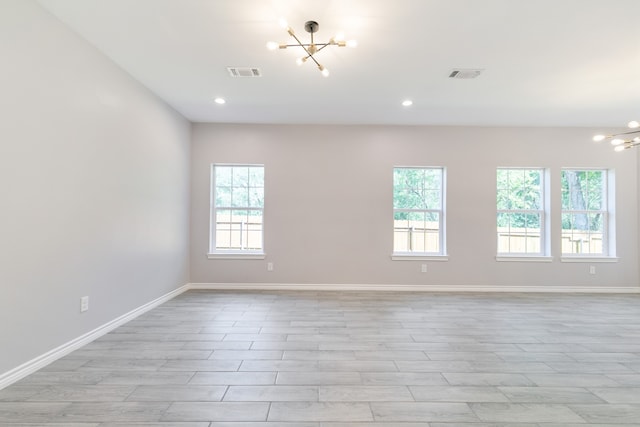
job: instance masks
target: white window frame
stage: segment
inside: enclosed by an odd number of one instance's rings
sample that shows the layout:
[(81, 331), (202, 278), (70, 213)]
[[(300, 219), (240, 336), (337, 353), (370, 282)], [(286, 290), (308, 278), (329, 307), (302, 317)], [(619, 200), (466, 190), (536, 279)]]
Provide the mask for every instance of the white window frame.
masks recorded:
[[(614, 232), (615, 228), (614, 217), (614, 184), (615, 180), (613, 171), (605, 168), (590, 168), (566, 167), (561, 169), (561, 174), (568, 170), (571, 171), (583, 172), (594, 171), (602, 172), (604, 181), (602, 185), (602, 205), (603, 209), (597, 210), (569, 210), (563, 209), (561, 203), (561, 220), (564, 214), (581, 214), (600, 213), (603, 217), (602, 223), (603, 229), (602, 253), (564, 253), (561, 246), (561, 262), (592, 262), (596, 261), (607, 262), (615, 262), (619, 259), (615, 257), (615, 245)], [(563, 231), (561, 221), (560, 234), (562, 240)]]
[[(263, 171), (263, 190), (265, 186), (264, 182), (265, 170), (264, 164), (244, 164), (222, 163), (212, 163), (210, 170), (210, 211), (209, 215), (210, 219), (210, 229), (208, 259), (215, 259), (219, 258), (230, 259), (264, 259), (265, 255), (264, 248), (265, 244), (264, 239), (264, 201), (262, 208), (250, 207), (216, 206), (216, 167), (230, 167), (237, 168), (260, 167)], [(239, 211), (260, 211), (262, 218), (261, 240), (262, 244), (262, 248), (258, 250), (250, 249), (222, 249), (216, 248), (216, 214), (218, 210)]]
[[(541, 205), (539, 209), (498, 209), (496, 208), (496, 261), (552, 262), (552, 257), (550, 256), (549, 219), (550, 215), (549, 210), (550, 203), (549, 196), (549, 173), (548, 169), (539, 167), (498, 167), (496, 170), (496, 178), (499, 170), (505, 170), (528, 171), (534, 170), (540, 172), (540, 201)], [(539, 215), (540, 221), (540, 250), (537, 252), (498, 252), (497, 216), (501, 213), (512, 214), (535, 214)], [(496, 179), (496, 201), (498, 196), (497, 177)]]
[[(439, 252), (409, 251), (393, 251), (391, 258), (394, 260), (420, 260), (447, 261), (448, 259), (446, 248), (446, 168), (441, 166), (394, 166), (393, 173), (398, 169), (435, 170), (440, 171), (441, 177), (440, 200), (440, 209), (395, 209), (394, 204), (393, 195), (392, 194), (393, 219), (396, 212), (411, 212), (438, 213), (438, 226)], [(391, 244), (395, 247), (394, 237)], [(396, 227), (391, 227), (394, 232)], [(392, 179), (396, 174), (392, 173)]]

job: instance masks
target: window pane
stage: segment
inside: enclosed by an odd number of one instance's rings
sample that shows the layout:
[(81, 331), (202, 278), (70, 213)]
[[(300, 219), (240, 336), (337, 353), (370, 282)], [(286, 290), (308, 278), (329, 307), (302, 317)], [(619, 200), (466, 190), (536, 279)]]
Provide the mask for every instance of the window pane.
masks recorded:
[(394, 212), (394, 252), (403, 252), (410, 251), (410, 236), (409, 227), (408, 212)]
[(222, 207), (222, 208), (231, 206), (231, 187), (216, 187), (215, 194), (215, 203), (216, 207)]
[[(411, 252), (440, 253), (441, 249), (440, 234), (440, 224), (442, 204), (443, 168), (394, 168), (394, 192), (393, 196), (394, 216), (394, 252)], [(435, 213), (430, 210), (437, 210)]]
[(561, 176), (561, 180), (562, 202), (562, 210), (566, 210), (570, 208), (570, 198), (569, 185), (567, 177), (566, 171), (562, 171)]
[(569, 170), (563, 171), (563, 176), (566, 184), (566, 188), (564, 196), (565, 201), (564, 204), (563, 209), (572, 210), (579, 210), (583, 211), (587, 209), (585, 198), (586, 182), (584, 178), (584, 172)]
[(538, 235), (540, 231), (540, 215), (538, 214), (527, 214), (524, 219), (525, 219), (527, 231), (528, 230), (537, 230)]
[(510, 214), (508, 213), (498, 213), (497, 216), (497, 224), (499, 228), (505, 228), (507, 232), (510, 225)]
[(253, 188), (249, 188), (249, 202), (248, 206), (251, 207), (257, 207), (262, 208), (264, 205), (264, 189), (262, 188), (255, 188), (251, 187)]
[(232, 177), (233, 181), (233, 188), (244, 188), (248, 186), (249, 171), (249, 167), (233, 167)]
[(424, 176), (425, 188), (428, 189), (440, 190), (442, 187), (442, 176), (441, 169), (425, 169), (424, 172)]
[(607, 254), (605, 240), (606, 232), (606, 170), (562, 170), (563, 189), (562, 238), (562, 252), (566, 254)]
[(233, 188), (232, 193), (231, 207), (249, 207), (249, 188)]
[(216, 215), (216, 248), (222, 248), (227, 249), (231, 247), (232, 223), (231, 216), (231, 211), (227, 210), (217, 210)]
[(264, 187), (264, 169), (261, 165), (260, 167), (249, 167), (249, 182), (248, 184), (252, 187)]
[(442, 169), (394, 168), (394, 209), (440, 209), (440, 205), (442, 182)]
[(440, 214), (436, 212), (394, 212), (394, 252), (417, 252), (440, 253)]
[(532, 254), (541, 254), (543, 250), (542, 238), (543, 232), (542, 215), (540, 211), (545, 209), (542, 182), (542, 169), (497, 169), (496, 193), (497, 197), (497, 209), (502, 211), (497, 213), (496, 223), (497, 227), (497, 253)]
[[(212, 237), (216, 243), (211, 245), (216, 249), (223, 250), (258, 250), (262, 249), (263, 226), (262, 221), (262, 208), (264, 204), (264, 166), (238, 166), (214, 165), (214, 201), (212, 215), (214, 216), (215, 224)], [(238, 210), (232, 208), (247, 208), (254, 207), (261, 209)]]
[(512, 205), (510, 199), (508, 190), (504, 189), (499, 189), (497, 192), (497, 209), (502, 210), (512, 209)]
[(538, 187), (533, 187), (529, 186), (525, 187), (524, 198), (524, 209), (537, 210), (541, 209), (541, 205), (540, 192)]
[(216, 187), (221, 186), (230, 187), (232, 184), (232, 167), (222, 166), (215, 166), (215, 183)]
[(441, 209), (441, 199), (440, 201), (441, 194), (440, 190), (427, 190), (424, 194), (424, 199), (425, 201), (424, 208), (429, 209)]
[(587, 210), (604, 210), (604, 183), (602, 171), (587, 171), (587, 187), (588, 191), (587, 202)]

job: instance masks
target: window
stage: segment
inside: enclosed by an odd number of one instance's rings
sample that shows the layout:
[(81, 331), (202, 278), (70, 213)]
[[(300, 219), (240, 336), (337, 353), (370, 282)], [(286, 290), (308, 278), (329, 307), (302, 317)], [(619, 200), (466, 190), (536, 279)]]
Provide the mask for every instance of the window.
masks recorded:
[(233, 165), (213, 164), (211, 173), (212, 187), (211, 222), (210, 254), (261, 254), (263, 250), (263, 220), (264, 198), (264, 167), (260, 165)]
[(414, 254), (443, 255), (445, 250), (444, 239), (444, 168), (415, 168), (394, 168), (393, 206), (394, 210), (394, 233), (393, 246), (394, 254)]
[(607, 227), (608, 222), (607, 199), (607, 172), (603, 170), (586, 170), (564, 169), (561, 176), (562, 196), (562, 254), (582, 256), (597, 255), (608, 256)]
[(506, 255), (541, 256), (546, 255), (545, 228), (545, 196), (544, 169), (498, 168), (497, 173), (497, 253)]

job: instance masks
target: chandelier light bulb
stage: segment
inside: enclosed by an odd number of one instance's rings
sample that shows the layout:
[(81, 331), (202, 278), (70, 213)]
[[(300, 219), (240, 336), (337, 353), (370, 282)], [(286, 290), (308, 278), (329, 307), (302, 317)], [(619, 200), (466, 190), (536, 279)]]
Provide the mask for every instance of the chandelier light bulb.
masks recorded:
[(268, 50), (276, 50), (279, 48), (279, 44), (275, 42), (271, 41), (270, 41), (268, 42), (267, 42), (266, 46)]
[(333, 40), (338, 41), (344, 41), (344, 39), (345, 37), (343, 32), (338, 32), (333, 38)]
[(635, 120), (628, 122), (628, 127), (633, 129), (638, 128), (640, 127), (640, 122)]
[(217, 104), (222, 105), (226, 103), (226, 100), (224, 98), (218, 97), (214, 99), (214, 102)]
[(303, 58), (299, 58), (296, 60), (296, 64), (300, 66), (304, 64), (307, 61), (308, 57), (301, 57)]
[(600, 134), (593, 136), (593, 141), (598, 142), (604, 141), (603, 140), (607, 137), (604, 135)]
[(412, 104), (413, 106), (413, 101), (407, 99), (402, 102), (402, 106), (407, 107), (411, 106)]
[(319, 65), (318, 68), (319, 68), (321, 72), (324, 77), (328, 77), (329, 75), (330, 74), (328, 69), (321, 65)]
[(346, 42), (346, 46), (352, 48), (354, 48), (358, 46), (358, 44), (356, 40), (349, 40)]
[(286, 30), (288, 30), (289, 26), (287, 21), (285, 18), (281, 17), (280, 19), (279, 17), (278, 23), (280, 27)]
[(619, 145), (614, 147), (614, 151), (619, 152), (623, 151), (624, 149), (625, 151), (626, 146), (624, 145)]
[(611, 140), (611, 144), (615, 146), (618, 146), (625, 143), (625, 140), (620, 138), (616, 138)]

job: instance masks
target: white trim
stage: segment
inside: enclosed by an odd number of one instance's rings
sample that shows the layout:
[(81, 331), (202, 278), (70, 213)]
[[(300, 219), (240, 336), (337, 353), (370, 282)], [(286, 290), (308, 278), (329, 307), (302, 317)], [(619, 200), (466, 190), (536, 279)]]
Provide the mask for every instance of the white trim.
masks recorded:
[(395, 261), (416, 261), (420, 260), (427, 261), (448, 261), (449, 259), (448, 255), (433, 255), (407, 254), (403, 254), (397, 253), (399, 254), (392, 254), (391, 259)]
[(200, 290), (293, 290), (302, 291), (306, 290), (321, 291), (394, 291), (423, 292), (476, 292), (480, 293), (491, 292), (530, 293), (613, 293), (640, 293), (640, 286), (621, 286), (617, 287), (595, 286), (505, 286), (441, 285), (404, 285), (382, 284), (312, 284), (290, 283), (189, 283), (189, 289)]
[[(438, 213), (438, 238), (440, 246), (439, 247), (440, 251), (437, 253), (433, 252), (434, 256), (446, 256), (446, 229), (446, 168), (443, 166), (433, 166), (429, 167), (423, 166), (404, 167), (394, 166), (393, 169), (393, 183), (395, 188), (395, 173), (397, 169), (411, 169), (423, 171), (427, 171), (438, 170), (440, 173), (440, 181), (441, 185), (439, 189), (440, 193), (440, 209), (429, 209), (397, 208), (393, 207), (394, 227), (394, 248), (395, 246), (395, 214), (399, 212)], [(395, 206), (395, 193), (394, 195), (393, 205)], [(394, 259), (392, 254), (392, 261)]]
[(550, 256), (521, 256), (501, 255), (496, 256), (496, 261), (501, 262), (552, 262), (554, 257)]
[(0, 390), (14, 383), (74, 351), (141, 315), (150, 310), (168, 301), (190, 289), (190, 285), (186, 284), (177, 289), (170, 292), (127, 313), (112, 320), (87, 333), (76, 338), (33, 359), (11, 370), (0, 375)]
[(613, 257), (591, 256), (580, 256), (582, 257), (574, 256), (561, 256), (561, 262), (574, 263), (617, 263), (620, 259), (617, 257)]
[[(228, 206), (218, 207), (215, 205), (216, 187), (217, 185), (215, 181), (216, 167), (247, 168), (252, 168), (254, 167), (262, 169), (262, 175), (263, 183), (262, 188), (264, 193), (265, 184), (264, 180), (265, 174), (265, 164), (245, 164), (223, 163), (212, 163), (210, 166), (210, 198), (209, 221), (210, 225), (209, 236), (209, 255), (219, 255), (215, 252), (216, 232), (216, 212), (219, 210), (253, 210), (260, 211), (262, 220), (261, 235), (262, 247), (256, 250), (264, 251), (264, 199), (263, 206), (259, 208), (255, 207), (237, 207)], [(223, 257), (229, 259), (235, 259), (237, 258)], [(241, 246), (242, 244), (242, 234), (241, 236)]]
[(246, 260), (261, 260), (266, 258), (266, 253), (244, 253), (246, 254), (240, 253), (208, 253), (207, 256), (208, 259), (226, 259), (241, 260), (239, 259)]

